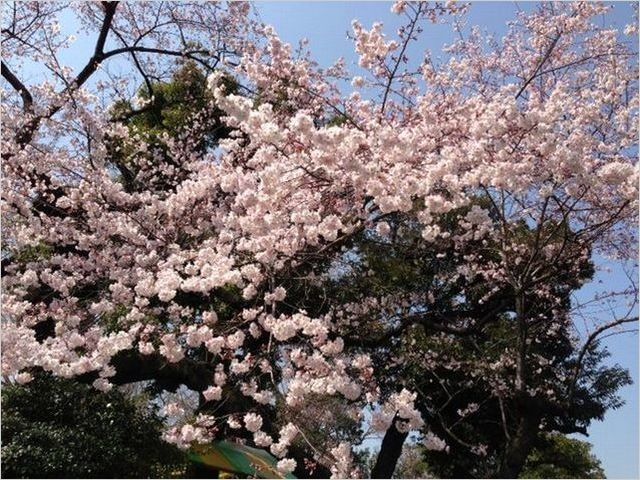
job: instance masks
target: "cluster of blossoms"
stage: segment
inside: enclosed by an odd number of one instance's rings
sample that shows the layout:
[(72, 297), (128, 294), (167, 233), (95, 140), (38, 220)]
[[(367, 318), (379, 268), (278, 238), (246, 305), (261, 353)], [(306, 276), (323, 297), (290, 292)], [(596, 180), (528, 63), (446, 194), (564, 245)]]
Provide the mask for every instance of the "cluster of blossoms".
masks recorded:
[[(417, 69), (426, 86), (419, 92), (412, 74), (394, 74), (404, 59), (393, 57), (412, 36), (387, 41), (380, 23), (368, 30), (354, 21), (355, 48), (363, 74), (353, 79), (357, 91), (343, 99), (338, 88), (306, 55), (296, 56), (269, 26), (258, 28), (262, 41), (230, 40), (241, 60), (207, 77), (209, 104), (203, 116), (223, 111), (223, 123), (231, 132), (214, 151), (199, 151), (188, 140), (164, 138), (164, 151), (154, 152), (135, 132), (95, 111), (96, 96), (79, 87), (60, 115), (78, 115), (95, 139), (88, 155), (75, 153), (73, 148), (39, 149), (38, 138), (23, 145), (18, 134), (3, 142), (3, 229), (8, 247), (20, 261), (9, 265), (3, 278), (2, 375), (25, 383), (31, 379), (30, 369), (37, 367), (62, 377), (94, 374), (93, 386), (104, 391), (111, 389), (118, 354), (134, 351), (168, 365), (181, 365), (205, 351), (211, 376), (199, 390), (207, 402), (223, 402), (233, 385), (257, 406), (274, 405), (280, 396), (290, 408), (301, 408), (315, 396), (338, 396), (363, 407), (377, 403), (375, 373), (368, 355), (347, 350), (341, 328), (360, 313), (387, 318), (411, 313), (412, 299), (363, 299), (360, 312), (351, 304), (334, 305), (331, 313), (314, 315), (295, 303), (295, 283), (308, 264), (338, 258), (340, 246), (369, 228), (384, 240), (392, 234), (389, 215), (403, 214), (415, 216), (423, 240), (435, 247), (445, 243), (465, 261), (443, 282), (476, 279), (509, 289), (527, 275), (533, 284), (545, 276), (540, 257), (513, 234), (525, 223), (553, 230), (558, 223), (575, 225), (577, 238), (597, 236), (593, 246), (626, 248), (634, 242), (617, 227), (633, 220), (638, 200), (638, 167), (630, 152), (638, 135), (636, 68), (618, 58), (630, 55), (615, 35), (591, 24), (604, 6), (572, 4), (561, 7), (566, 15), (544, 11), (522, 18), (505, 38), (497, 53), (482, 53), (482, 39), (477, 32), (449, 47), (450, 60), (441, 66), (428, 59)], [(247, 430), (256, 446), (269, 447), (283, 473), (295, 470), (295, 460), (283, 458), (299, 430), (289, 423), (275, 439), (263, 430), (263, 418), (248, 412), (241, 419), (231, 418), (227, 426)], [(391, 394), (373, 418), (375, 428), (385, 431), (394, 423), (401, 433), (426, 428), (415, 402), (418, 394), (405, 390)], [(181, 447), (213, 438), (212, 418), (198, 417), (195, 422), (172, 427), (165, 438)], [(551, 235), (542, 239), (545, 265), (567, 256), (571, 275), (591, 252), (583, 243), (568, 254), (566, 246)], [(340, 444), (330, 451), (334, 476), (349, 477), (353, 465), (349, 444)], [(113, 144), (121, 144), (137, 174), (132, 187), (115, 174)], [(497, 392), (507, 392), (511, 386), (499, 373), (514, 367), (513, 357), (504, 355), (490, 373)], [(461, 11), (456, 6), (419, 7), (413, 21)], [(34, 114), (3, 103), (3, 113), (24, 127)], [(228, 77), (240, 78), (261, 93), (258, 100), (229, 87)], [(249, 25), (240, 6), (232, 6), (233, 36)], [(378, 100), (364, 99), (359, 89), (378, 84), (387, 85)], [(447, 443), (428, 431), (423, 438), (428, 449), (446, 451)], [(488, 260), (478, 252), (490, 243), (504, 247)], [(492, 212), (476, 203), (481, 193), (498, 204)], [(546, 50), (550, 51), (541, 70), (520, 71), (521, 66), (537, 65)], [(59, 131), (47, 123), (45, 134), (74, 136), (74, 129)], [(463, 210), (452, 226), (441, 223), (442, 217)], [(546, 300), (554, 291), (540, 287), (534, 294)], [(411, 10), (401, 1), (393, 9), (401, 15)], [(50, 332), (43, 337), (37, 330), (50, 324)], [(559, 69), (567, 75), (542, 75)], [(459, 416), (472, 415), (471, 404)], [(538, 385), (531, 394), (549, 390)]]
[(421, 414), (415, 407), (414, 403), (417, 397), (417, 393), (412, 393), (405, 389), (399, 393), (393, 394), (383, 406), (380, 411), (374, 413), (372, 421), (372, 429), (383, 432), (387, 430), (395, 419), (397, 429), (401, 432), (407, 432), (413, 430), (420, 430), (424, 424)]
[(440, 451), (448, 451), (449, 447), (444, 440), (440, 438), (432, 432), (428, 432), (424, 435), (423, 442), (424, 446), (429, 450)]
[(193, 423), (185, 423), (180, 426), (171, 427), (163, 436), (164, 440), (175, 445), (181, 449), (187, 449), (192, 443), (200, 443), (204, 444), (209, 442), (214, 438), (215, 432), (214, 426), (216, 421), (213, 417), (206, 415), (198, 415)]
[(384, 59), (392, 52), (399, 48), (399, 44), (395, 41), (385, 42), (385, 36), (383, 32), (383, 25), (380, 23), (375, 23), (370, 31), (366, 31), (359, 22), (354, 20), (352, 26), (356, 40), (355, 47), (356, 51), (359, 55), (359, 65), (364, 68), (369, 69), (376, 67), (376, 73), (382, 74), (384, 63)]

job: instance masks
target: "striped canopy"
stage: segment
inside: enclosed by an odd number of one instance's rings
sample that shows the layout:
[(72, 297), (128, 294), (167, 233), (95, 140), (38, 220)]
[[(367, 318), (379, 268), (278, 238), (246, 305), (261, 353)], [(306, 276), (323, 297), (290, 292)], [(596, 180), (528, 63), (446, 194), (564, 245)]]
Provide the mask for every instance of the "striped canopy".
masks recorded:
[(276, 469), (277, 459), (264, 450), (225, 441), (219, 441), (208, 444), (193, 445), (189, 453), (189, 459), (204, 466), (227, 473), (256, 478), (281, 478), (296, 479), (293, 475), (288, 474), (285, 476)]

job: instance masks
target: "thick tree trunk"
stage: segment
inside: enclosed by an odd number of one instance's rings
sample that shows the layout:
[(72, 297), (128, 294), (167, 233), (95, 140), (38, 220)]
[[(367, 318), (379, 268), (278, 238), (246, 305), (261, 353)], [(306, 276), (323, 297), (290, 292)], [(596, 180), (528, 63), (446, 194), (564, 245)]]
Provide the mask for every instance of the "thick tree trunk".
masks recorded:
[(517, 412), (515, 419), (518, 427), (512, 437), (508, 440), (498, 474), (498, 478), (517, 478), (520, 473), (533, 446), (538, 433), (540, 418), (536, 408), (526, 392), (528, 372), (526, 367), (527, 351), (527, 339), (528, 329), (524, 293), (518, 289), (515, 300), (516, 319), (518, 330), (516, 368), (515, 389)]
[(537, 436), (539, 422), (540, 420), (538, 415), (525, 413), (521, 418), (516, 432), (507, 445), (498, 475), (499, 478), (517, 478), (520, 474), (529, 455), (532, 449)]
[(384, 479), (391, 478), (395, 470), (399, 458), (402, 452), (403, 445), (409, 433), (401, 433), (396, 427), (396, 417), (394, 420), (384, 436), (376, 462), (371, 474), (371, 478), (380, 479)]

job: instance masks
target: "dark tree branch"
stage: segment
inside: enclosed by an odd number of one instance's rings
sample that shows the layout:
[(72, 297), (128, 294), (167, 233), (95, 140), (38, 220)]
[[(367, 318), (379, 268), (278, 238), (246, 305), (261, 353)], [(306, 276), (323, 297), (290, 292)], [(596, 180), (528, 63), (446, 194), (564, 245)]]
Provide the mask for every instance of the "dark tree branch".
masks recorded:
[[(195, 391), (202, 391), (208, 388), (213, 377), (213, 370), (209, 365), (184, 358), (181, 362), (171, 363), (159, 354), (143, 355), (135, 350), (127, 350), (117, 354), (110, 362), (116, 371), (115, 375), (108, 380), (115, 385), (120, 385), (149, 380), (153, 380), (164, 389), (170, 391), (175, 391), (181, 384)], [(98, 378), (97, 373), (93, 372), (82, 375), (77, 379), (88, 384)]]
[(520, 90), (518, 92), (515, 97), (516, 99), (520, 97), (524, 92), (529, 85), (538, 75), (538, 73), (550, 56), (555, 48), (563, 32), (559, 31), (552, 41), (542, 57), (534, 71), (524, 83)]
[(2, 77), (6, 79), (9, 83), (20, 95), (22, 99), (23, 103), (23, 109), (26, 113), (32, 111), (33, 102), (33, 98), (31, 94), (24, 84), (17, 78), (5, 63), (3, 60), (1, 63), (1, 73)]
[(386, 479), (391, 478), (394, 472), (399, 458), (402, 452), (403, 445), (408, 435), (408, 432), (400, 432), (395, 425), (398, 418), (396, 414), (391, 425), (387, 430), (382, 442), (380, 451), (377, 457), (375, 465), (371, 473), (371, 478), (378, 479)]
[(381, 113), (384, 113), (393, 81), (400, 65), (401, 64), (407, 48), (412, 38), (422, 10), (423, 5), (421, 2), (415, 12), (415, 17), (411, 20), (409, 31), (393, 68), (389, 76), (385, 89), (381, 106)]
[[(96, 71), (100, 64), (106, 57), (104, 50), (106, 40), (118, 3), (119, 2), (102, 2), (105, 9), (105, 15), (101, 29), (95, 46), (93, 55), (85, 66), (71, 84), (73, 89), (77, 89), (86, 82), (91, 75)], [(61, 107), (57, 107), (56, 112)], [(68, 89), (63, 93), (67, 93)]]
[(158, 48), (137, 46), (129, 46), (111, 50), (102, 55), (102, 60), (106, 59), (110, 57), (124, 53), (152, 53), (170, 56), (184, 57), (189, 58), (200, 63), (209, 69), (213, 68), (201, 59), (195, 56), (199, 54), (204, 55), (210, 54), (211, 52), (201, 49), (183, 51), (175, 50), (170, 50)]
[[(104, 8), (105, 14), (98, 38), (95, 46), (93, 55), (85, 67), (80, 72), (67, 88), (62, 92), (62, 95), (68, 94), (82, 86), (97, 69), (100, 63), (105, 57), (104, 52), (104, 48), (109, 30), (118, 4), (118, 2), (101, 2)], [(50, 107), (46, 114), (35, 117), (17, 133), (17, 140), (18, 144), (23, 145), (27, 144), (32, 139), (35, 132), (43, 119), (51, 117), (63, 107), (61, 103)]]
[(525, 411), (522, 414), (515, 434), (507, 444), (504, 454), (504, 457), (499, 468), (498, 478), (518, 478), (531, 451), (537, 437), (538, 427), (541, 418), (537, 412)]
[[(508, 308), (509, 304), (506, 300), (501, 300), (488, 310), (486, 308), (469, 310), (454, 310), (443, 312), (427, 312), (408, 315), (402, 318), (400, 326), (388, 330), (379, 336), (374, 338), (364, 338), (360, 335), (356, 337), (343, 337), (345, 345), (355, 347), (365, 347), (372, 348), (384, 346), (389, 340), (400, 335), (413, 325), (422, 325), (425, 329), (430, 330), (457, 335), (470, 335), (479, 331), (485, 324), (493, 319), (501, 312)], [(476, 319), (476, 322), (472, 325), (464, 327), (459, 327), (448, 324), (447, 322), (466, 319)]]
[(105, 16), (96, 44), (93, 57), (97, 57), (103, 53), (108, 33), (111, 27), (112, 21), (119, 1), (110, 1), (108, 2), (102, 2), (103, 8), (104, 6)]
[(598, 338), (603, 332), (620, 325), (626, 323), (638, 322), (638, 317), (634, 317), (632, 318), (626, 318), (617, 320), (603, 325), (590, 334), (582, 348), (577, 358), (576, 364), (569, 388), (567, 397), (570, 403), (582, 369), (582, 363), (588, 351), (598, 339)]

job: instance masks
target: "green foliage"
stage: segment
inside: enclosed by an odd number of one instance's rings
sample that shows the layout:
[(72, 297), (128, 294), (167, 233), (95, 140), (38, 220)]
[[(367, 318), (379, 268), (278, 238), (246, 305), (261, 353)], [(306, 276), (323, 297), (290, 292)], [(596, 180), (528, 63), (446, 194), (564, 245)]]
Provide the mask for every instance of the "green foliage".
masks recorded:
[(206, 89), (206, 78), (203, 72), (192, 62), (186, 62), (174, 75), (171, 82), (153, 84), (151, 93), (147, 87), (143, 87), (138, 94), (141, 99), (150, 100), (149, 109), (131, 118), (130, 125), (141, 130), (158, 135), (166, 132), (175, 137), (183, 130), (194, 113), (205, 108), (207, 100)]
[(591, 444), (559, 434), (548, 434), (542, 438), (539, 446), (532, 451), (519, 478), (605, 478), (605, 473), (601, 466), (600, 462), (591, 452)]
[(70, 380), (56, 379), (40, 373), (34, 380), (25, 386), (5, 385), (2, 390), (2, 476), (14, 478), (129, 478), (165, 477), (181, 467), (183, 460), (182, 453), (160, 439), (161, 422), (152, 410), (139, 408), (132, 401), (116, 390), (103, 394), (90, 387)]
[(52, 256), (53, 252), (53, 248), (41, 242), (31, 246), (27, 246), (23, 248), (15, 254), (15, 261), (22, 264), (24, 263), (41, 261), (48, 259)]
[[(568, 415), (556, 418), (550, 426), (559, 431), (570, 431), (575, 426), (574, 431), (585, 431), (592, 419), (603, 420), (607, 410), (620, 408), (625, 402), (616, 394), (620, 388), (633, 383), (628, 371), (618, 364), (606, 365), (605, 360), (612, 355), (606, 348), (601, 348), (597, 342), (591, 346), (583, 360), (581, 371), (583, 372), (575, 388), (573, 401)], [(576, 359), (572, 358), (566, 366), (569, 370), (574, 368)]]
[[(216, 147), (219, 140), (228, 136), (230, 131), (220, 120), (223, 112), (211, 104), (212, 94), (207, 88), (207, 80), (205, 72), (193, 61), (184, 61), (179, 63), (170, 81), (150, 81), (139, 89), (137, 96), (144, 101), (142, 106), (136, 107), (127, 101), (117, 102), (110, 110), (111, 117), (127, 126), (134, 142), (126, 142), (119, 138), (108, 139), (109, 156), (114, 172), (118, 172), (125, 189), (131, 191), (139, 187), (136, 183), (136, 178), (140, 168), (139, 161), (142, 154), (139, 150), (140, 144), (145, 145), (144, 154), (148, 163), (165, 162), (173, 173), (160, 178), (156, 187), (170, 188), (178, 182), (184, 173), (178, 163), (167, 154), (167, 138), (184, 142), (184, 147), (200, 153)], [(239, 85), (232, 77), (224, 76), (221, 80), (228, 93), (236, 93)]]
[(119, 305), (111, 311), (104, 314), (101, 319), (104, 328), (107, 333), (111, 332), (115, 332), (119, 330), (120, 326), (120, 320), (128, 313), (129, 309), (123, 305)]
[(425, 459), (424, 454), (425, 448), (420, 444), (405, 444), (394, 473), (394, 478), (433, 478), (428, 464)]
[(346, 116), (342, 115), (337, 115), (330, 118), (326, 121), (326, 127), (338, 126), (339, 127), (344, 125), (348, 122), (348, 118)]
[[(194, 62), (188, 61), (180, 64), (169, 82), (152, 82), (150, 91), (149, 86), (142, 86), (137, 96), (148, 103), (144, 106), (135, 111), (132, 105), (127, 102), (120, 102), (113, 107), (111, 113), (114, 118), (126, 118), (126, 124), (135, 132), (145, 135), (150, 143), (158, 141), (163, 134), (167, 134), (171, 137), (176, 138), (185, 133), (187, 127), (191, 127), (195, 116), (199, 113), (208, 110), (209, 103), (212, 99), (211, 94), (207, 89), (206, 75)], [(222, 81), (228, 93), (236, 93), (238, 86), (237, 82), (230, 77), (223, 77)], [(208, 136), (215, 136), (219, 139), (219, 132), (210, 131)], [(219, 116), (223, 112), (215, 111)]]
[(376, 458), (379, 452), (378, 450), (372, 450), (368, 448), (362, 448), (364, 449), (355, 450), (353, 453), (353, 461), (354, 465), (358, 468), (361, 473), (361, 478), (371, 478), (371, 472), (374, 467), (376, 460)]
[[(592, 444), (557, 433), (542, 435), (537, 445), (528, 456), (525, 466), (519, 478), (545, 479), (564, 478), (585, 478), (589, 479), (606, 478), (600, 462), (591, 452)], [(394, 478), (443, 478), (435, 475), (434, 469), (429, 463), (430, 454), (422, 445), (408, 442), (404, 447), (394, 474)], [(365, 474), (369, 474), (375, 463), (378, 452), (365, 449), (357, 453), (355, 460)]]
[[(407, 441), (402, 448), (402, 453), (399, 459), (392, 478), (433, 478), (433, 475), (425, 458), (425, 448), (422, 444)], [(363, 475), (363, 478), (370, 478), (380, 450), (373, 450), (366, 448), (354, 453), (354, 464), (358, 466)]]

